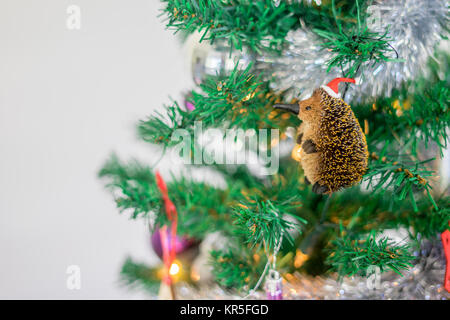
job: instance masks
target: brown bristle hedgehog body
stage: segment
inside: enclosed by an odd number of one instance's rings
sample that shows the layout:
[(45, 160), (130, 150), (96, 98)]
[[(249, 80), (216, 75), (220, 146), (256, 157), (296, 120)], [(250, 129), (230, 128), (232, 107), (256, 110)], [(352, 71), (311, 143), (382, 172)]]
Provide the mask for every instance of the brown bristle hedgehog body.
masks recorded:
[(350, 106), (343, 101), (337, 92), (337, 84), (341, 81), (355, 81), (347, 78), (337, 78), (328, 85), (315, 90), (311, 98), (301, 101), (296, 105), (275, 105), (275, 107), (289, 110), (297, 114), (302, 121), (297, 133), (297, 143), (300, 147), (298, 156), (308, 182), (312, 183), (314, 192), (330, 194), (343, 188), (351, 186), (360, 181), (367, 168), (368, 156), (368, 150), (365, 136)]

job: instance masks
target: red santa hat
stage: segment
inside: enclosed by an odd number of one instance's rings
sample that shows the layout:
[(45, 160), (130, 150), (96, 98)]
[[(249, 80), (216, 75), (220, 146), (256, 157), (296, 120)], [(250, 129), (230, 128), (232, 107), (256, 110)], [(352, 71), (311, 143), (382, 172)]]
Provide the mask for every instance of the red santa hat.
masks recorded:
[(328, 94), (334, 98), (341, 98), (341, 96), (339, 92), (338, 91), (338, 86), (340, 82), (348, 82), (355, 83), (355, 80), (351, 78), (336, 78), (331, 81), (325, 86), (321, 86), (321, 88), (325, 90)]

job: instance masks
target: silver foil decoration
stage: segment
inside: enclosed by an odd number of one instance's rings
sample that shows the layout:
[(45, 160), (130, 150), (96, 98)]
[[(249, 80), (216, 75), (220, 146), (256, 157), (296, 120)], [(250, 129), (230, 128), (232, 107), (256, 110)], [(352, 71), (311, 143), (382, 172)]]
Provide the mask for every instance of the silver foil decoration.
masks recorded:
[(264, 73), (266, 80), (271, 80), (270, 84), (273, 90), (277, 92), (285, 92), (287, 101), (296, 98), (304, 99), (309, 97), (315, 89), (326, 83), (336, 77), (342, 76), (335, 69), (328, 73), (326, 64), (334, 55), (319, 45), (322, 43), (320, 38), (309, 29), (302, 27), (301, 29), (289, 31), (286, 37), (287, 45), (281, 55), (266, 53), (257, 57), (257, 68)]
[[(434, 51), (436, 46), (445, 34), (444, 26), (448, 23), (449, 6), (447, 0), (376, 0), (368, 9), (368, 24), (370, 30), (382, 34), (388, 30), (389, 44), (397, 51), (399, 58), (405, 60), (401, 62), (380, 62), (373, 67), (369, 61), (360, 69), (364, 71), (356, 77), (356, 86), (349, 86), (347, 99), (357, 101), (365, 101), (368, 97), (390, 96), (394, 88), (398, 88), (403, 82), (414, 79), (419, 76), (428, 76), (427, 64)], [(395, 52), (391, 51), (390, 58), (396, 58)]]
[[(401, 276), (393, 272), (387, 272), (382, 275), (378, 286), (373, 289), (368, 289), (368, 279), (356, 276), (352, 277), (345, 277), (342, 282), (338, 281), (335, 275), (326, 277), (316, 277), (295, 273), (289, 277), (285, 276), (282, 281), (283, 287), (283, 299), (292, 300), (303, 299), (324, 300), (366, 299), (387, 300), (450, 300), (450, 294), (443, 287), (443, 283), (445, 271), (445, 259), (441, 241), (437, 238), (433, 240), (423, 240), (420, 249), (413, 253), (417, 257), (413, 267), (405, 272)], [(242, 295), (233, 290), (227, 290), (211, 283), (196, 287), (186, 284), (178, 284), (176, 290), (179, 299), (242, 299)], [(260, 290), (248, 299), (267, 299), (266, 291)]]
[(234, 48), (231, 51), (227, 41), (219, 39), (215, 41), (213, 45), (203, 43), (196, 45), (193, 49), (191, 59), (192, 69), (191, 67), (193, 79), (196, 84), (200, 84), (208, 76), (229, 76), (238, 63), (238, 70), (242, 70), (248, 67), (249, 64), (255, 60), (254, 56), (245, 46), (241, 51)]

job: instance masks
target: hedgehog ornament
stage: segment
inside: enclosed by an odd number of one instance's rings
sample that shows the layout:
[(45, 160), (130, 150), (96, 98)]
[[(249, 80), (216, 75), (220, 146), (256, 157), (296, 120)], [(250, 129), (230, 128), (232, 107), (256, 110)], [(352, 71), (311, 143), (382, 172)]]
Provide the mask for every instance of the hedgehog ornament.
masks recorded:
[(338, 91), (339, 82), (350, 82), (355, 83), (355, 79), (343, 78), (336, 78), (327, 85), (319, 88), (314, 91), (311, 97), (293, 105), (279, 104), (274, 105), (274, 108), (283, 109), (295, 113), (302, 122), (298, 129), (296, 157), (303, 168), (307, 182), (313, 185), (312, 189), (315, 193), (328, 194), (353, 185), (360, 181), (367, 168), (368, 158), (368, 150), (365, 136), (350, 106), (343, 101)]

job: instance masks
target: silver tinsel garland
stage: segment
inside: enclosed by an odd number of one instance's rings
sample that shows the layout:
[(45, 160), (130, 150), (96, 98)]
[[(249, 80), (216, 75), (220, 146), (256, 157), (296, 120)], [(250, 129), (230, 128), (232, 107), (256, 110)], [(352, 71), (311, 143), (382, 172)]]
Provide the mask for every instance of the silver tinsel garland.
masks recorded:
[[(419, 252), (415, 252), (417, 259), (413, 267), (400, 276), (392, 271), (382, 274), (379, 289), (368, 289), (367, 279), (359, 277), (344, 278), (342, 282), (337, 281), (336, 277), (316, 277), (294, 274), (288, 280), (283, 282), (284, 291), (283, 298), (288, 299), (372, 299), (395, 300), (450, 300), (450, 294), (443, 287), (443, 283), (445, 271), (445, 259), (442, 245), (439, 240), (431, 241), (424, 240)], [(216, 285), (202, 285), (196, 288), (185, 284), (180, 284), (177, 288), (178, 299), (242, 299), (242, 295), (232, 291), (225, 290)], [(266, 292), (260, 291), (253, 295), (250, 299), (266, 299)]]
[(297, 30), (292, 30), (286, 35), (287, 47), (279, 57), (273, 54), (264, 54), (257, 57), (257, 68), (264, 73), (267, 80), (271, 80), (271, 88), (278, 92), (285, 92), (287, 101), (293, 98), (298, 98), (302, 99), (310, 96), (313, 90), (326, 83), (325, 82), (341, 75), (335, 69), (328, 73), (326, 64), (333, 56), (333, 54), (320, 46), (321, 42), (318, 36), (310, 30), (304, 27)]
[[(390, 96), (393, 89), (399, 87), (404, 81), (413, 79), (420, 75), (426, 74), (426, 65), (436, 46), (445, 33), (444, 27), (448, 22), (448, 2), (444, 0), (377, 0), (368, 8), (368, 16), (369, 29), (382, 35), (388, 30), (389, 43), (397, 52), (399, 58), (405, 61), (380, 62), (375, 65), (370, 61), (361, 66), (360, 71), (356, 78), (358, 84), (350, 86), (345, 100), (354, 101), (363, 101), (370, 97), (385, 96)], [(264, 54), (257, 58), (259, 69), (264, 71), (268, 79), (272, 79), (272, 86), (274, 90), (279, 92), (286, 91), (288, 100), (294, 97), (305, 98), (317, 87), (336, 77), (343, 76), (341, 70), (333, 69), (328, 74), (326, 64), (334, 55), (320, 46), (323, 41), (314, 33), (303, 26), (301, 29), (289, 32), (286, 38), (287, 46), (279, 57), (272, 54)], [(390, 58), (396, 58), (396, 53), (392, 50)]]
[[(380, 62), (373, 67), (369, 61), (360, 69), (364, 71), (356, 77), (357, 86), (350, 86), (347, 97), (351, 100), (364, 101), (367, 97), (390, 96), (394, 88), (398, 88), (405, 81), (412, 80), (421, 75), (427, 75), (428, 71), (427, 64), (435, 49), (445, 32), (444, 27), (448, 22), (448, 1), (444, 0), (376, 0), (368, 10), (369, 15), (368, 19), (370, 30), (382, 34), (388, 30), (389, 44), (397, 51), (399, 59), (403, 62)], [(396, 58), (395, 52), (391, 52), (391, 58)]]

